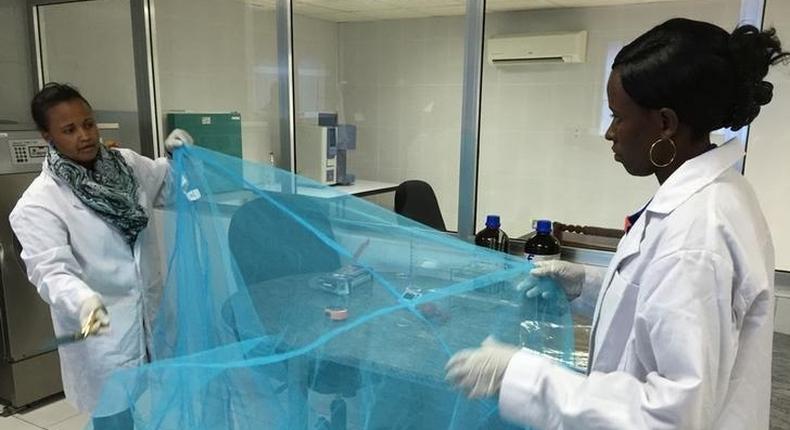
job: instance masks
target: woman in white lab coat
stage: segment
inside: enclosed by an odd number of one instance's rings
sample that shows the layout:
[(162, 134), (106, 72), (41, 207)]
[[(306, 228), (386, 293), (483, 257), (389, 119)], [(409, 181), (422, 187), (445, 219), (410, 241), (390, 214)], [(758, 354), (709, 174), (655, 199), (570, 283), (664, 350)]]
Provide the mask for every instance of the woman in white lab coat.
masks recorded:
[[(67, 85), (49, 83), (35, 96), (31, 104), (32, 116), (43, 137), (51, 144), (40, 174), (27, 189), (10, 215), (10, 223), (22, 247), (22, 256), (31, 282), (50, 307), (56, 336), (66, 336), (85, 330), (86, 340), (59, 347), (64, 390), (68, 400), (83, 412), (93, 412), (106, 377), (115, 369), (140, 365), (146, 361), (145, 317), (153, 314), (144, 301), (151, 281), (141, 252), (152, 206), (164, 195), (169, 169), (167, 159), (150, 160), (127, 149), (108, 149), (102, 145), (91, 106), (75, 89)], [(94, 419), (94, 428), (131, 428), (131, 417), (128, 411), (112, 411), (118, 415)], [(184, 131), (176, 130), (166, 140), (168, 150), (192, 140)]]
[(774, 33), (743, 25), (731, 34), (712, 24), (675, 18), (652, 29), (622, 49), (616, 57), (607, 88), (613, 118), (605, 138), (612, 142), (613, 157), (633, 176), (655, 175), (661, 186), (645, 207), (627, 220), (625, 234), (603, 278), (577, 265), (560, 262), (538, 264), (532, 275), (556, 278), (571, 299), (596, 301), (590, 345), (590, 367), (587, 375), (578, 374), (528, 350), (488, 340), (480, 348), (460, 352), (448, 362), (448, 378), (472, 397), (499, 395), (500, 415), (513, 422), (541, 429), (768, 429), (771, 375), (774, 257), (769, 231), (752, 189), (736, 167), (743, 158), (743, 148), (736, 142), (717, 147), (709, 142), (709, 132), (724, 127), (736, 130), (748, 125), (771, 99), (773, 85), (763, 80), (770, 66), (787, 57)]

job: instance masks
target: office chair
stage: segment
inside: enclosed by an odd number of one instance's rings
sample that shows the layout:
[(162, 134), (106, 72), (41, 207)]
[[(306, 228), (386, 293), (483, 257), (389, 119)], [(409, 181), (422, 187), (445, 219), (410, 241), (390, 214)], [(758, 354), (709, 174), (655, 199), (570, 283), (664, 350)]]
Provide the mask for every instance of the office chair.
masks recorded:
[[(264, 198), (248, 202), (240, 207), (232, 216), (228, 232), (229, 248), (245, 284), (250, 288), (257, 283), (292, 275), (320, 272), (331, 272), (341, 267), (340, 258), (336, 250), (332, 249), (311, 231)], [(335, 413), (336, 409), (346, 410), (343, 397), (353, 397), (360, 386), (359, 371), (355, 368), (327, 361), (309, 364), (308, 387), (321, 394), (333, 394), (337, 396), (332, 406), (333, 420), (327, 424), (332, 430), (346, 428), (345, 413), (339, 423)], [(300, 216), (324, 234), (332, 238), (328, 209), (321, 199), (301, 195), (272, 193), (272, 198)], [(223, 319), (234, 328), (239, 326), (229, 300), (222, 308)], [(266, 243), (257, 245), (250, 242), (256, 238), (267, 238)], [(262, 246), (278, 252), (261, 252)]]
[[(248, 202), (240, 207), (232, 216), (228, 232), (230, 251), (247, 286), (265, 281), (298, 274), (314, 272), (331, 272), (341, 267), (340, 259), (336, 251), (323, 242), (312, 232), (268, 201), (262, 198)], [(290, 210), (297, 213), (316, 228), (331, 237), (331, 229), (328, 215), (316, 198), (291, 194), (272, 194), (274, 199)], [(265, 245), (268, 249), (277, 249), (277, 252), (261, 252), (261, 247), (251, 246), (250, 239), (266, 237), (268, 241)], [(279, 232), (275, 236), (270, 232)]]
[(410, 180), (402, 183), (396, 188), (394, 206), (395, 212), (406, 217), (426, 225), (440, 231), (445, 232), (446, 228), (435, 193), (429, 184), (423, 181), (417, 180)]

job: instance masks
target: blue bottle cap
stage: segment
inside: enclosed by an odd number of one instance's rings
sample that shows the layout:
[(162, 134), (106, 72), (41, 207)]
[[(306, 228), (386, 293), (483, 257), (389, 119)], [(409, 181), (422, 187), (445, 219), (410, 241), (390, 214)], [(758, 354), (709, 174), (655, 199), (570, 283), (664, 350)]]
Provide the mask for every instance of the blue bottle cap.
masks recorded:
[(499, 228), (500, 226), (500, 217), (497, 215), (488, 215), (486, 219), (486, 221), (485, 225), (490, 228)]
[(550, 234), (552, 231), (552, 222), (549, 220), (538, 220), (536, 224), (536, 231), (541, 234)]

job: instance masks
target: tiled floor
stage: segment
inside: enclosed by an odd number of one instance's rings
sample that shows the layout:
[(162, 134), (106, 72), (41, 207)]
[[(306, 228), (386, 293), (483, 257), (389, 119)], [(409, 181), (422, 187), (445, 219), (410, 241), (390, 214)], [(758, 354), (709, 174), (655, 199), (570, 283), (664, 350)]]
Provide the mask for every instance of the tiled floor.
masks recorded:
[(83, 430), (89, 421), (89, 416), (80, 414), (71, 407), (66, 401), (61, 399), (32, 410), (19, 413), (10, 417), (0, 417), (0, 430), (39, 430), (43, 429), (52, 430)]
[[(0, 417), (0, 430), (83, 430), (89, 421), (89, 417), (78, 413), (64, 400), (58, 400), (38, 408), (9, 417)], [(790, 428), (790, 397), (790, 335), (776, 334), (774, 339), (772, 399), (771, 430), (777, 430)]]

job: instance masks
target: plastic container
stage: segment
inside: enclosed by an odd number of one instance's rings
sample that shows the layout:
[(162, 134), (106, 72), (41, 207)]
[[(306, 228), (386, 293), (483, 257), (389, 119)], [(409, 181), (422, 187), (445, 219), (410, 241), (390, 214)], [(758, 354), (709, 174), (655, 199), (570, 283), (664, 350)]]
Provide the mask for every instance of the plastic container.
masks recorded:
[(268, 159), (268, 165), (264, 168), (265, 170), (263, 171), (264, 177), (263, 179), (265, 187), (271, 187), (275, 185), (276, 179), (276, 163), (275, 159), (274, 152), (269, 152)]
[(535, 232), (525, 241), (524, 254), (527, 260), (532, 261), (554, 260), (560, 258), (560, 243), (552, 234), (552, 224), (550, 220), (538, 220), (536, 224)]
[(476, 245), (504, 252), (507, 252), (508, 248), (509, 239), (506, 233), (500, 229), (500, 217), (497, 215), (488, 215), (486, 219), (486, 227), (475, 235), (475, 243)]

